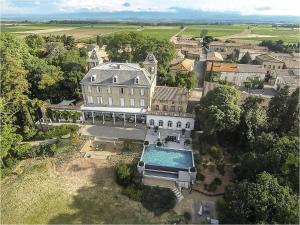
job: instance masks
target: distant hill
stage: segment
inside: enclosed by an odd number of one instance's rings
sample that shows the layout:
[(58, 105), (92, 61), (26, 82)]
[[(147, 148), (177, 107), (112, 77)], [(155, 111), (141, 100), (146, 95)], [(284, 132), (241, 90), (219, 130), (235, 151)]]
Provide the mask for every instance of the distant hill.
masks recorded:
[(124, 22), (175, 22), (198, 23), (214, 23), (218, 22), (223, 23), (289, 23), (299, 23), (299, 17), (293, 16), (273, 16), (251, 15), (243, 15), (236, 13), (214, 12), (210, 12), (186, 9), (178, 9), (168, 12), (153, 12), (145, 11), (135, 12), (131, 11), (111, 12), (83, 12), (59, 14), (27, 15), (1, 15), (1, 20), (24, 20), (37, 21), (60, 20), (90, 20), (101, 21)]

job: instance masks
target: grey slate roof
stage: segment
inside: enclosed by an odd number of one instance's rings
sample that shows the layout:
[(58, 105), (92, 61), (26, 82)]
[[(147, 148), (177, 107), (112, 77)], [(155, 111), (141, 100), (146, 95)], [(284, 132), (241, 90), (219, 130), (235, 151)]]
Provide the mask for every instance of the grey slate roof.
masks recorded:
[(186, 101), (188, 100), (187, 93), (186, 89), (182, 88), (173, 87), (161, 86), (156, 86), (154, 92), (153, 96), (153, 100), (174, 101)]
[(238, 71), (241, 73), (261, 73), (265, 74), (266, 72), (266, 71), (262, 65), (258, 65), (244, 64), (237, 64)]
[(283, 63), (283, 61), (274, 57), (269, 54), (262, 54), (255, 57), (263, 61), (274, 62), (279, 63)]
[[(126, 85), (133, 85), (150, 86), (153, 81), (150, 80), (150, 75), (145, 69), (140, 67), (139, 64), (133, 63), (114, 63), (108, 62), (110, 63), (103, 63), (89, 70), (89, 71), (81, 81), (82, 84), (103, 84)], [(91, 78), (94, 74), (96, 77), (96, 81), (91, 82)], [(113, 77), (117, 75), (117, 83), (113, 83)], [(139, 84), (134, 83), (136, 77), (139, 77)]]

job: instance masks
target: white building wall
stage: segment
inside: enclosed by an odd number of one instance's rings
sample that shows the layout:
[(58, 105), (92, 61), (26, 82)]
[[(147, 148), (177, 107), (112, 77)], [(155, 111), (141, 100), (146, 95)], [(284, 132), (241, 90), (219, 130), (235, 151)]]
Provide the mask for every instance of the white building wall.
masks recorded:
[(264, 80), (265, 78), (265, 74), (263, 73), (242, 73), (226, 72), (222, 72), (221, 75), (220, 79), (223, 80), (227, 80), (227, 81), (232, 83), (235, 85), (239, 86), (243, 86), (245, 81), (250, 80), (248, 79), (253, 79), (258, 76), (259, 80)]
[[(194, 118), (176, 117), (169, 116), (151, 115), (147, 115), (147, 126), (151, 127), (158, 126), (160, 127), (159, 128), (176, 130), (180, 130), (184, 129), (189, 130), (193, 130), (194, 128)], [(177, 122), (181, 121), (181, 127), (179, 128), (177, 128)], [(172, 127), (168, 127), (168, 121), (172, 121)], [(154, 125), (150, 125), (150, 120), (154, 119)], [(163, 122), (163, 126), (159, 126), (159, 122), (161, 119)], [(186, 128), (186, 124), (189, 123), (190, 123), (190, 128)]]

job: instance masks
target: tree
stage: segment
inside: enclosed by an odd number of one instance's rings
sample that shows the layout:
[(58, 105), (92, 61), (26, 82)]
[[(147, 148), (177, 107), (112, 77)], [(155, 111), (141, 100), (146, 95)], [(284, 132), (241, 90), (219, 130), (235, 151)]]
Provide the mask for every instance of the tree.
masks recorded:
[(284, 185), (288, 186), (296, 192), (298, 192), (299, 180), (299, 138), (291, 136), (282, 136), (284, 137), (275, 136), (271, 133), (262, 133), (261, 135), (256, 137), (255, 141), (251, 143), (250, 147), (248, 148), (248, 152), (242, 155), (240, 165), (235, 170), (238, 180), (247, 179), (254, 180), (257, 174), (265, 171), (272, 174), (277, 177), (279, 182)]
[(249, 52), (246, 52), (242, 58), (241, 57), (240, 63), (243, 64), (252, 64), (252, 60), (251, 56)]
[(45, 42), (42, 36), (41, 36), (37, 34), (31, 34), (27, 36), (26, 35), (25, 40), (26, 44), (32, 49), (35, 50), (42, 49)]
[(220, 77), (221, 77), (221, 73), (220, 72), (210, 71), (208, 72), (206, 72), (205, 77), (205, 81), (211, 82), (215, 82), (219, 81)]
[(198, 79), (197, 75), (194, 71), (190, 71), (192, 72), (187, 73), (186, 79), (185, 86), (188, 90), (190, 90), (198, 86)]
[(208, 32), (208, 30), (206, 29), (202, 29), (200, 33), (200, 37), (203, 38), (207, 36)]
[(268, 121), (270, 125), (270, 129), (275, 132), (279, 134), (283, 134), (292, 133), (298, 136), (299, 127), (298, 129), (299, 119), (299, 104), (298, 106), (299, 98), (299, 89), (298, 87), (290, 97), (289, 94), (289, 87), (285, 86), (285, 87), (279, 90), (276, 96), (272, 98), (269, 104), (268, 111)]
[(297, 196), (291, 193), (290, 189), (279, 184), (276, 178), (265, 172), (263, 172), (257, 176), (256, 182), (251, 182), (245, 181), (233, 184), (227, 187), (224, 196), (224, 202), (219, 209), (221, 223), (237, 223), (242, 224), (249, 223), (266, 223), (270, 224), (279, 223), (285, 224), (290, 223), (298, 223), (299, 219), (298, 214), (298, 203)]
[(229, 130), (235, 128), (239, 124), (240, 114), (240, 108), (238, 105), (240, 94), (238, 90), (233, 87), (229, 86), (219, 86), (213, 90), (208, 92), (206, 96), (203, 97), (200, 101), (200, 105), (197, 111), (197, 119), (200, 126), (203, 131), (212, 134), (218, 131), (221, 131), (225, 129)]
[(246, 98), (246, 99), (242, 106), (242, 111), (240, 121), (240, 129), (242, 137), (242, 140), (246, 142), (243, 143), (250, 143), (254, 140), (256, 136), (262, 132), (262, 130), (266, 129), (267, 125), (267, 114), (265, 108), (260, 104), (265, 100), (261, 99), (263, 98), (250, 96), (251, 97)]

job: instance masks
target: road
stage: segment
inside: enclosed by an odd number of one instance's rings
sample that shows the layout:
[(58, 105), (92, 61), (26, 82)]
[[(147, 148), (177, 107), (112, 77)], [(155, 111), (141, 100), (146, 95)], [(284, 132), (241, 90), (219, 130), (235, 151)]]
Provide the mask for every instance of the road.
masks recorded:
[(139, 128), (119, 127), (98, 126), (96, 125), (84, 125), (81, 130), (82, 135), (94, 136), (100, 138), (120, 138), (125, 139), (144, 140), (146, 135), (147, 129), (148, 128)]
[(204, 81), (205, 69), (205, 61), (202, 61), (200, 57), (200, 61), (195, 61), (194, 67), (194, 71), (197, 73), (198, 77), (198, 88), (202, 88), (203, 86)]

